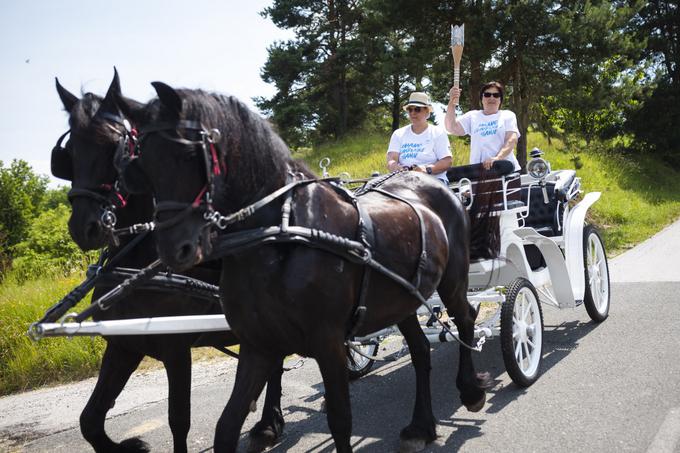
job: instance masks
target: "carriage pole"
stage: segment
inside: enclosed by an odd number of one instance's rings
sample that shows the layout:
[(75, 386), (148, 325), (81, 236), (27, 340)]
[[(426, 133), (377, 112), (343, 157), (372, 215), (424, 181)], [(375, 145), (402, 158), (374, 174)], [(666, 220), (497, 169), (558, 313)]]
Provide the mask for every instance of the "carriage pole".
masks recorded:
[[(464, 24), (457, 26), (451, 26), (451, 49), (453, 57), (454, 67), (454, 87), (459, 88), (460, 72), (460, 64), (462, 56), (464, 44)], [(459, 107), (457, 103), (455, 107)]]

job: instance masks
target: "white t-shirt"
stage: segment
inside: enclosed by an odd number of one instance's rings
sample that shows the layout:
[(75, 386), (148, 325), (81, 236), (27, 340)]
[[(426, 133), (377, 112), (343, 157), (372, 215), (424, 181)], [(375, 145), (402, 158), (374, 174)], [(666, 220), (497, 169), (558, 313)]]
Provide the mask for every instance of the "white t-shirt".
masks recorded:
[[(414, 134), (410, 124), (393, 132), (390, 141), (387, 152), (395, 152), (399, 153), (399, 163), (404, 166), (417, 165), (432, 165), (443, 158), (451, 156), (450, 146), (447, 133), (442, 127), (429, 124), (426, 130), (419, 134)], [(448, 182), (445, 171), (434, 175), (446, 182)]]
[[(466, 134), (471, 136), (470, 159), (470, 164), (480, 163), (489, 158), (495, 157), (505, 142), (505, 136), (506, 132), (516, 132), (518, 137), (520, 136), (515, 115), (512, 111), (506, 110), (500, 110), (496, 113), (492, 115), (485, 115), (482, 110), (475, 110), (467, 112), (457, 119), (462, 126)], [(515, 170), (519, 170), (520, 166), (513, 152), (504, 158), (510, 161), (514, 164)]]

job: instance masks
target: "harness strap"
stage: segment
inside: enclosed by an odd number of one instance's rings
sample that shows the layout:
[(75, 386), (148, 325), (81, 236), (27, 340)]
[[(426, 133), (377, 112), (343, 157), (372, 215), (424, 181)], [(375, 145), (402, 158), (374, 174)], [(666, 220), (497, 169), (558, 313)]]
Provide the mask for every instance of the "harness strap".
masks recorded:
[(421, 252), (417, 267), (413, 285), (417, 288), (420, 286), (422, 272), (427, 264), (426, 237), (424, 225), (424, 220), (420, 211), (408, 200), (395, 194), (391, 193), (377, 187), (374, 187), (370, 190), (380, 193), (385, 196), (398, 200), (410, 206), (417, 216), (419, 221), (421, 241)]
[(103, 195), (93, 190), (84, 188), (73, 188), (68, 191), (67, 197), (70, 201), (76, 198), (90, 198), (95, 200), (103, 204), (112, 204), (110, 198)]
[(100, 266), (90, 266), (87, 273), (86, 279), (79, 285), (71, 291), (58, 302), (47, 310), (43, 318), (38, 321), (38, 323), (54, 322), (60, 318), (69, 310), (83, 299), (87, 294), (102, 278), (105, 273), (115, 266), (115, 264), (146, 236), (146, 232), (136, 237), (127, 244), (113, 257), (105, 264), (101, 265), (106, 259), (108, 254), (107, 249), (100, 254)]
[(89, 307), (73, 318), (76, 323), (82, 322), (89, 317), (98, 312), (108, 310), (112, 305), (120, 300), (136, 287), (145, 282), (161, 271), (164, 266), (160, 260), (156, 260), (146, 267), (111, 290), (92, 303)]
[(223, 229), (232, 224), (237, 223), (253, 215), (255, 212), (291, 190), (295, 187), (317, 182), (328, 182), (337, 181), (339, 178), (324, 178), (320, 179), (308, 179), (291, 182), (280, 188), (254, 203), (247, 206), (234, 213), (224, 216), (220, 215), (218, 212), (214, 212), (209, 217), (218, 228)]
[(355, 195), (358, 197), (364, 195), (374, 189), (382, 185), (388, 180), (397, 175), (410, 170), (409, 166), (388, 174), (372, 179), (367, 182), (363, 186), (356, 190)]
[(366, 265), (390, 278), (403, 287), (422, 303), (427, 302), (416, 287), (407, 280), (384, 266), (372, 258), (370, 250), (361, 243), (347, 238), (323, 231), (301, 226), (289, 226), (288, 233), (282, 234), (280, 226), (271, 226), (226, 234), (217, 239), (212, 252), (205, 261), (217, 259), (227, 255), (234, 255), (255, 247), (270, 243), (298, 243), (330, 252), (348, 260), (354, 263)]
[[(363, 271), (362, 281), (359, 293), (347, 331), (346, 339), (352, 339), (363, 323), (367, 312), (366, 303), (371, 271), (370, 267), (364, 266)], [(362, 203), (355, 197), (352, 200), (358, 214), (358, 231), (359, 239), (369, 250), (375, 243), (373, 224), (369, 215)]]

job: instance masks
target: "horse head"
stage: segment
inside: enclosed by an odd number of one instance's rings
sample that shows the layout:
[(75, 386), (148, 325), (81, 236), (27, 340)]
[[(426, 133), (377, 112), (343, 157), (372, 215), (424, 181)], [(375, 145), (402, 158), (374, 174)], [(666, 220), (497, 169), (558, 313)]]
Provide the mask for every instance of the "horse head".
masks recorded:
[[(130, 137), (124, 118), (115, 104), (114, 98), (122, 97), (118, 75), (116, 71), (104, 99), (91, 93), (87, 93), (80, 99), (67, 90), (55, 79), (57, 92), (69, 116), (70, 130), (61, 136), (53, 149), (51, 157), (51, 168), (54, 176), (71, 181), (71, 189), (68, 194), (72, 209), (69, 225), (70, 234), (79, 247), (85, 250), (97, 249), (107, 245), (113, 241), (114, 237), (112, 233), (121, 209), (126, 203), (126, 195), (118, 187), (118, 175), (113, 164), (113, 159), (116, 149), (126, 146)], [(152, 208), (149, 202), (146, 217), (151, 215)], [(71, 135), (65, 145), (61, 145), (67, 135)]]
[[(133, 192), (150, 186), (156, 199), (156, 241), (160, 258), (174, 270), (182, 270), (201, 262), (211, 251), (210, 235), (213, 225), (211, 219), (217, 209), (230, 212), (265, 194), (286, 179), (286, 163), (291, 159), (288, 149), (263, 120), (234, 98), (195, 90), (175, 89), (161, 82), (153, 82), (158, 97), (142, 108), (118, 99), (121, 110), (139, 126), (139, 158), (127, 159), (122, 174), (124, 186)], [(261, 183), (264, 175), (270, 183)], [(281, 151), (272, 153), (273, 148)]]

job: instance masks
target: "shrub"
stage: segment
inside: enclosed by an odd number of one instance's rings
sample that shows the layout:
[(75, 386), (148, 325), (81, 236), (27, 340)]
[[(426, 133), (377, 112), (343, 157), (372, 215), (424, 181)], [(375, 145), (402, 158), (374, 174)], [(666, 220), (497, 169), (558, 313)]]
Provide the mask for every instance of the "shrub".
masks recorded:
[(69, 210), (66, 206), (59, 204), (56, 208), (43, 212), (32, 222), (28, 229), (26, 239), (14, 246), (13, 251), (14, 260), (9, 274), (15, 281), (19, 283), (45, 276), (54, 275), (66, 276), (84, 269), (88, 262), (96, 259), (96, 252), (83, 253), (70, 238), (67, 225)]

